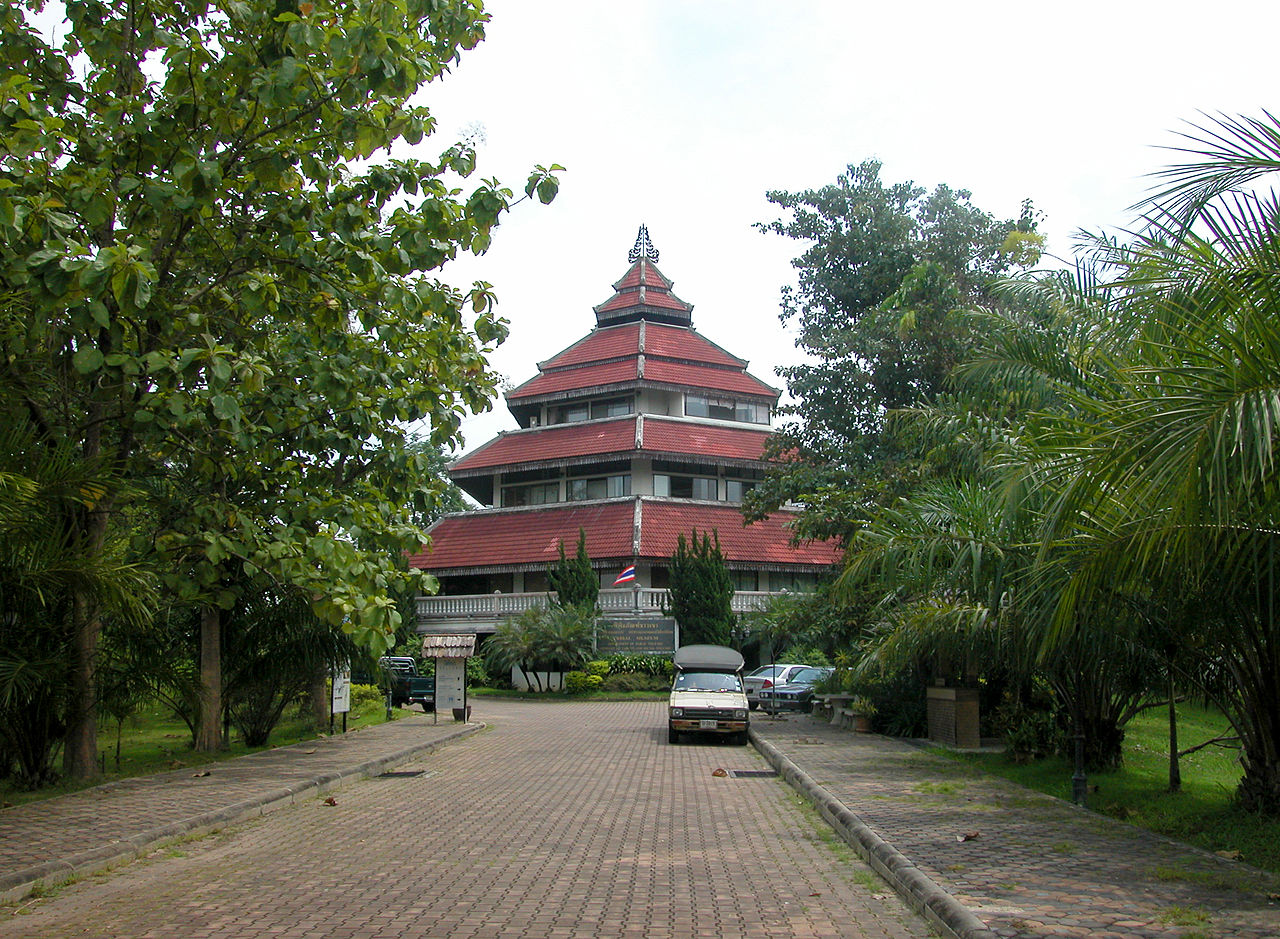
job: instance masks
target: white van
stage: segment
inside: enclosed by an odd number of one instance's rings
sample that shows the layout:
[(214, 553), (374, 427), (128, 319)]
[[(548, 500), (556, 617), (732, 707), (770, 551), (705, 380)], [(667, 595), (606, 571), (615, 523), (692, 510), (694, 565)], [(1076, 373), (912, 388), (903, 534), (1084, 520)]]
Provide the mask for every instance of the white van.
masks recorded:
[(669, 701), (669, 744), (679, 743), (681, 733), (697, 733), (731, 735), (734, 742), (745, 745), (748, 741), (749, 711), (742, 678), (743, 658), (740, 653), (727, 647), (712, 645), (692, 645), (679, 648), (674, 657), (675, 673)]

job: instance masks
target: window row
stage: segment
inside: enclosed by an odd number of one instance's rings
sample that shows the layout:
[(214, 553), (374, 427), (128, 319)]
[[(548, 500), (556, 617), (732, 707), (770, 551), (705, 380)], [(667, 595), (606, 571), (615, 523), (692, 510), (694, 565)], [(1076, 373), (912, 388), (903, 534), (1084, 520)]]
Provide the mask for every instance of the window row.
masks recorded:
[(769, 408), (767, 404), (727, 398), (722, 398), (694, 395), (685, 395), (685, 416), (702, 417), (723, 420), (762, 424), (768, 424), (770, 420)]
[(632, 398), (618, 398), (605, 400), (576, 402), (556, 407), (551, 410), (550, 419), (553, 424), (578, 422), (594, 419), (623, 416), (633, 413), (634, 403)]
[[(726, 478), (722, 488), (719, 479), (712, 477), (684, 476), (655, 473), (653, 477), (653, 494), (657, 496), (713, 501), (741, 502), (747, 493), (757, 484), (753, 481)], [(630, 474), (616, 474), (601, 477), (568, 479), (565, 483), (565, 501), (583, 501), (628, 496), (632, 494)], [(519, 485), (503, 486), (501, 493), (501, 507), (534, 506), (561, 502), (560, 483), (553, 481)]]
[[(602, 477), (570, 479), (566, 481), (566, 501), (582, 501), (627, 496), (631, 494), (631, 477), (627, 473)], [(501, 507), (515, 507), (555, 503), (560, 501), (560, 485), (557, 481), (503, 487)]]

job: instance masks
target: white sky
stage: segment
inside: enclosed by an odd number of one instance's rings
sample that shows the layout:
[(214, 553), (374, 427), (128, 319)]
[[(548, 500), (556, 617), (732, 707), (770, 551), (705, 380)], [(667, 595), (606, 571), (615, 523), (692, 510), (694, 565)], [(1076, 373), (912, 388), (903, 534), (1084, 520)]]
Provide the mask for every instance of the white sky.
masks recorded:
[[(1050, 251), (1068, 255), (1076, 230), (1122, 225), (1150, 182), (1143, 176), (1173, 160), (1161, 149), (1202, 112), (1257, 115), (1263, 107), (1275, 108), (1277, 5), (1269, 0), (1188, 3), (1183, 0), (1077, 0), (1073, 3), (955, 2), (874, 3), (809, 0), (635, 0), (625, 5), (584, 0), (491, 0), (488, 38), (423, 98), (439, 119), (440, 134), (425, 144), (435, 153), (474, 121), (485, 127), (478, 172), (519, 190), (534, 163), (566, 165), (560, 196), (551, 206), (523, 203), (505, 218), (486, 257), (457, 264), (448, 276), (463, 285), (478, 277), (494, 284), (512, 335), (491, 361), (514, 385), (534, 376), (537, 364), (585, 334), (595, 322), (591, 308), (611, 296), (610, 284), (623, 274), (639, 223), (646, 223), (678, 296), (693, 304), (696, 329), (750, 362), (753, 374), (780, 387), (772, 368), (799, 359), (778, 318), (780, 286), (794, 277), (790, 262), (803, 245), (753, 230), (752, 223), (777, 217), (764, 192), (816, 188), (831, 182), (848, 164), (880, 158), (883, 180), (969, 188), (977, 206), (1000, 217), (1015, 217), (1025, 196), (1044, 212)], [(513, 423), (503, 403), (463, 425), (469, 450)]]

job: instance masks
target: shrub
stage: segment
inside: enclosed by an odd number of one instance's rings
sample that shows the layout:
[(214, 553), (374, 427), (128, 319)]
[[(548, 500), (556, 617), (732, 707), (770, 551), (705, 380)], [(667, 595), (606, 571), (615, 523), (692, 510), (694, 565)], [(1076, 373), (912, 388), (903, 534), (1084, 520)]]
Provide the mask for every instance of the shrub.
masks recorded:
[(670, 656), (654, 654), (618, 653), (608, 656), (609, 675), (630, 674), (637, 674), (671, 678), (675, 669)]
[(585, 672), (590, 675), (601, 677), (602, 679), (610, 673), (610, 666), (608, 661), (598, 660), (587, 662), (584, 668)]
[(469, 687), (489, 685), (490, 679), (485, 661), (483, 656), (471, 656), (466, 663), (466, 681)]
[(602, 677), (581, 671), (570, 671), (564, 675), (564, 689), (571, 694), (587, 694), (599, 689), (603, 681)]
[(1023, 763), (1056, 753), (1065, 752), (1062, 725), (1059, 713), (1046, 689), (1035, 687), (1025, 701), (1011, 691), (1007, 692), (993, 719), (993, 727), (1003, 739), (1009, 756), (1016, 762)]
[(603, 679), (602, 690), (613, 692), (659, 691), (667, 691), (670, 687), (670, 680), (662, 676), (657, 676), (635, 673), (609, 674)]
[(365, 711), (371, 708), (385, 708), (386, 693), (375, 684), (352, 684), (350, 690), (350, 708), (353, 715), (357, 712)]

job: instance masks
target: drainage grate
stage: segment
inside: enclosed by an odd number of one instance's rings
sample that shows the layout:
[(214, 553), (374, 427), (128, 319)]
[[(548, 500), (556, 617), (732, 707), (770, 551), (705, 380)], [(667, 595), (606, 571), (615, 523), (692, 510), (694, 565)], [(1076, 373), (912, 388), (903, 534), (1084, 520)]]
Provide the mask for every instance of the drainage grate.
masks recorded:
[(735, 778), (774, 778), (778, 776), (777, 770), (732, 770), (731, 775)]
[(379, 774), (376, 778), (410, 778), (422, 776), (425, 771), (419, 770), (417, 771), (390, 771)]

